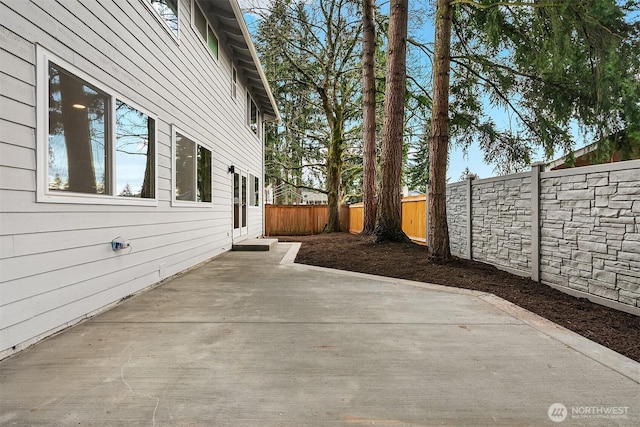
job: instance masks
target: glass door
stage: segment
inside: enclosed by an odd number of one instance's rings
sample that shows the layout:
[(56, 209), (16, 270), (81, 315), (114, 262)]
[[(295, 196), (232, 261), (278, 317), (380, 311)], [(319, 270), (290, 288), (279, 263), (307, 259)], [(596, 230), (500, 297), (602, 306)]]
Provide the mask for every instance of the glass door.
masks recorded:
[(248, 230), (247, 225), (247, 175), (236, 169), (233, 175), (233, 221), (234, 229), (233, 234), (234, 238), (246, 235)]

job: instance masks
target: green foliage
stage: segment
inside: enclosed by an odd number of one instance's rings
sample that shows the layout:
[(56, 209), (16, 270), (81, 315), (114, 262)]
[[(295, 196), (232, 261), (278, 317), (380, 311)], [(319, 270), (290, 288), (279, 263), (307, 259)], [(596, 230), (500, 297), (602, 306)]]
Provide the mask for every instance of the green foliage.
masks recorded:
[(465, 167), (465, 169), (461, 174), (459, 178), (459, 181), (463, 181), (469, 179), (471, 180), (480, 179), (479, 175), (473, 172), (467, 167)]
[[(450, 142), (465, 147), (477, 142), (484, 152), (486, 161), (496, 163), (498, 173), (516, 172), (527, 167), (540, 147), (549, 159), (595, 140), (601, 140), (597, 153), (604, 158), (614, 150), (630, 157), (640, 137), (640, 30), (638, 1), (595, 0), (538, 0), (534, 2), (509, 0), (512, 6), (495, 6), (496, 0), (455, 1), (450, 100)], [(267, 127), (266, 169), (267, 181), (326, 189), (328, 148), (332, 137), (330, 121), (340, 117), (344, 120), (340, 155), (343, 163), (340, 174), (342, 194), (359, 199), (362, 169), (359, 29), (359, 0), (273, 0), (269, 13), (262, 17), (257, 34), (257, 47), (283, 118), (282, 124)], [(424, 136), (430, 124), (432, 50), (429, 44), (416, 42), (409, 34), (407, 97), (405, 132), (405, 183), (412, 188), (423, 189), (428, 181), (428, 139)], [(385, 48), (388, 17), (378, 11), (376, 18), (378, 37), (376, 44), (376, 74), (381, 115), (384, 90)], [(414, 29), (422, 25), (419, 19), (434, 19), (423, 3), (411, 1), (409, 5), (427, 10), (423, 17), (412, 11)], [(506, 125), (493, 117), (493, 108), (508, 112), (511, 122)], [(582, 140), (574, 140), (576, 127)]]
[[(558, 151), (567, 152), (577, 143), (572, 138), (571, 125), (577, 125), (584, 137), (606, 140), (605, 136), (619, 133), (640, 123), (640, 54), (638, 12), (638, 2), (617, 2), (613, 0), (541, 0), (533, 3), (523, 2), (509, 6), (481, 7), (496, 3), (492, 0), (479, 0), (475, 2), (459, 2), (455, 10), (454, 26), (455, 34), (452, 47), (451, 134), (455, 141), (467, 147), (475, 139), (485, 152), (485, 159), (502, 165), (499, 172), (510, 172), (528, 165), (534, 149), (541, 146), (549, 159)], [(485, 110), (481, 100), (489, 100), (491, 106), (508, 109), (516, 121), (514, 129), (500, 129)], [(617, 138), (617, 143), (626, 144), (630, 139)], [(636, 15), (630, 14), (635, 7)]]
[[(426, 133), (412, 140), (409, 145), (410, 149), (408, 162), (405, 175), (406, 183), (410, 190), (415, 190), (426, 193), (429, 176), (429, 145), (430, 135)], [(430, 124), (429, 122), (425, 128), (430, 129)]]
[(282, 116), (282, 123), (268, 129), (266, 145), (267, 180), (286, 182), (298, 187), (315, 187), (327, 192), (340, 192), (339, 188), (328, 188), (327, 176), (329, 168), (337, 161), (339, 174), (343, 181), (341, 187), (348, 187), (355, 179), (349, 167), (342, 171), (343, 162), (353, 160), (353, 142), (359, 129), (357, 119), (360, 112), (360, 78), (361, 74), (359, 45), (360, 23), (357, 16), (358, 2), (354, 0), (321, 0), (312, 5), (300, 0), (277, 0), (272, 3), (268, 14), (263, 16), (258, 29), (256, 45)]

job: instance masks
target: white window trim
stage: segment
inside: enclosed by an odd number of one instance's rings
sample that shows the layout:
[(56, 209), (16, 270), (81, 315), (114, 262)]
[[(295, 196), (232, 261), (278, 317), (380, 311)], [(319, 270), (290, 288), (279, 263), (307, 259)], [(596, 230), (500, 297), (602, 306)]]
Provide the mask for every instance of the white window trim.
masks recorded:
[[(206, 15), (197, 3), (196, 0), (191, 0), (191, 16), (190, 23), (193, 30), (196, 34), (201, 43), (205, 48), (210, 57), (211, 57), (219, 67), (220, 64), (220, 55), (221, 51), (220, 38), (213, 26), (211, 24)], [(211, 29), (218, 42), (218, 57), (214, 56), (214, 55), (208, 45), (208, 40), (204, 40), (195, 25), (195, 10), (196, 6), (204, 16), (207, 25), (207, 29)]]
[[(245, 111), (246, 109), (246, 125), (249, 130), (257, 139), (261, 139), (262, 130), (261, 128), (262, 126), (261, 113), (259, 108), (253, 97), (249, 91), (247, 91)], [(256, 109), (256, 130), (255, 133), (251, 127), (251, 104), (255, 105)]]
[(255, 188), (255, 181), (250, 182), (251, 191), (250, 195), (251, 193), (249, 208), (256, 209), (260, 209), (261, 207), (261, 195), (262, 191), (261, 186), (262, 188), (261, 181), (259, 175), (256, 175), (252, 173), (249, 173), (249, 177), (254, 179), (252, 180), (258, 179), (259, 186), (258, 191), (258, 204), (254, 206)]
[(177, 0), (178, 16), (177, 15), (178, 23), (178, 29), (177, 27), (178, 34), (176, 35), (164, 19), (154, 7), (149, 0), (140, 0), (150, 11), (153, 16), (160, 22), (162, 27), (172, 38), (178, 45), (180, 41), (181, 28), (180, 21), (180, 0)]
[[(158, 117), (144, 109), (67, 61), (48, 51), (38, 44), (36, 50), (36, 83), (37, 91), (36, 126), (37, 139), (36, 202), (41, 203), (60, 203), (106, 205), (158, 206), (158, 142), (157, 137)], [(154, 198), (136, 198), (105, 194), (101, 195), (54, 191), (48, 189), (48, 155), (49, 123), (48, 116), (49, 98), (48, 67), (49, 61), (53, 62), (62, 67), (76, 76), (109, 95), (110, 99), (110, 114), (114, 115), (116, 99), (126, 103), (144, 113), (156, 122), (154, 140), (155, 145), (154, 154)], [(115, 161), (115, 120), (110, 120), (110, 130), (109, 164), (111, 180), (110, 185), (115, 191), (116, 186)]]
[[(231, 98), (235, 101), (237, 101), (238, 95), (237, 97), (238, 91), (238, 75), (237, 68), (232, 63), (231, 70)], [(234, 82), (234, 75), (235, 74), (236, 79)]]
[[(212, 148), (204, 144), (200, 143), (198, 138), (195, 138), (187, 132), (185, 132), (174, 124), (171, 124), (171, 156), (172, 168), (171, 191), (171, 205), (177, 207), (200, 208), (204, 208), (209, 209), (213, 208), (213, 197), (214, 193), (213, 180), (213, 165), (214, 157)], [(176, 199), (175, 191), (177, 183), (176, 150), (177, 141), (176, 138), (176, 132), (188, 138), (196, 144), (196, 147), (201, 146), (210, 151), (212, 159), (211, 164), (211, 176), (212, 180), (211, 191), (211, 202), (192, 201), (180, 200)], [(197, 187), (197, 161), (194, 169), (195, 177), (195, 184)]]

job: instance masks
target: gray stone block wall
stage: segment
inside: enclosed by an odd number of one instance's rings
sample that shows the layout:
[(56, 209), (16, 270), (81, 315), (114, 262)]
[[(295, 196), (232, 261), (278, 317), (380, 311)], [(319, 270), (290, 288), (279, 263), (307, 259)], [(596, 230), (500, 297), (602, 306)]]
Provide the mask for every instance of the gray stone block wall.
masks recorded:
[(540, 273), (542, 282), (563, 286), (636, 307), (640, 305), (640, 169), (636, 168), (609, 171), (591, 168), (577, 168), (571, 170), (572, 174), (562, 171), (543, 173), (541, 177), (541, 206)]
[[(581, 292), (634, 307), (640, 307), (640, 160), (540, 173), (539, 195), (536, 190), (539, 185), (532, 185), (532, 177), (538, 177), (536, 172), (472, 181), (471, 188), (471, 246), (472, 258), (516, 273), (535, 277), (539, 273), (540, 282)], [(469, 188), (463, 182), (448, 185), (447, 194), (448, 221), (452, 254), (468, 258), (468, 222), (467, 201)], [(534, 220), (536, 212), (539, 216), (539, 224)]]
[(531, 177), (527, 174), (518, 174), (497, 179), (474, 181), (472, 187), (472, 253), (474, 259), (485, 262), (526, 275), (531, 273)]
[(456, 256), (465, 258), (469, 256), (467, 244), (467, 233), (468, 223), (467, 219), (468, 215), (467, 210), (467, 191), (465, 182), (453, 184), (447, 186), (447, 220), (449, 232), (451, 253)]

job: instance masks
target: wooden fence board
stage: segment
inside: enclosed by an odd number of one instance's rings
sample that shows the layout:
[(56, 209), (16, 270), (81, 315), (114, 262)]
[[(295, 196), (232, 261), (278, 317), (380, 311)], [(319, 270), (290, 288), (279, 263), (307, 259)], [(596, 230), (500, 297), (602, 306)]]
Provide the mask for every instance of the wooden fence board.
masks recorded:
[(265, 236), (286, 235), (308, 235), (321, 233), (324, 229), (328, 216), (328, 209), (327, 205), (265, 205)]
[[(323, 231), (328, 219), (328, 205), (265, 205), (265, 236), (290, 235), (305, 235), (318, 234)], [(420, 243), (426, 242), (426, 195), (419, 195), (402, 198), (402, 230), (413, 240)], [(340, 222), (342, 230), (355, 234), (360, 233), (363, 228), (363, 203), (357, 203), (349, 205), (342, 205), (340, 209)]]
[(426, 242), (426, 198), (423, 194), (418, 196), (413, 196), (402, 198), (402, 228), (406, 235), (413, 240), (419, 242)]
[(360, 233), (363, 229), (363, 203), (358, 203), (349, 205), (349, 225), (347, 229), (350, 233), (355, 234)]

